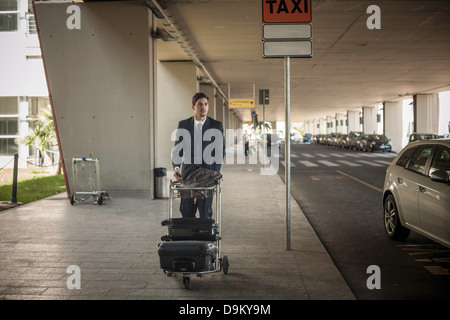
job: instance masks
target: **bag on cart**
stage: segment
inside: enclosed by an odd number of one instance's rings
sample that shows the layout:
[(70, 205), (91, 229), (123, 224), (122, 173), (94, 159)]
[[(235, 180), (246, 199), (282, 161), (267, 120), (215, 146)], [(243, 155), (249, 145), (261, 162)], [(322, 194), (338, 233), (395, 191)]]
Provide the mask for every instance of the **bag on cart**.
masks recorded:
[(210, 271), (215, 269), (216, 246), (213, 242), (203, 241), (169, 241), (161, 243), (158, 250), (158, 254), (160, 258), (160, 266), (163, 270), (175, 272), (197, 272)]
[(217, 225), (214, 219), (189, 217), (187, 218), (175, 218), (167, 219), (161, 222), (162, 225), (168, 227), (168, 234), (161, 237), (161, 241), (166, 241), (171, 240), (175, 241), (184, 240), (193, 240), (212, 241), (216, 241), (218, 236)]
[(204, 168), (199, 168), (194, 171), (188, 175), (188, 177), (184, 180), (180, 181), (178, 185), (181, 189), (179, 190), (181, 197), (186, 198), (193, 198), (195, 197), (200, 199), (211, 198), (212, 196), (212, 190), (182, 190), (183, 188), (189, 189), (190, 188), (208, 188), (212, 187), (218, 183), (222, 178), (222, 174), (219, 172)]

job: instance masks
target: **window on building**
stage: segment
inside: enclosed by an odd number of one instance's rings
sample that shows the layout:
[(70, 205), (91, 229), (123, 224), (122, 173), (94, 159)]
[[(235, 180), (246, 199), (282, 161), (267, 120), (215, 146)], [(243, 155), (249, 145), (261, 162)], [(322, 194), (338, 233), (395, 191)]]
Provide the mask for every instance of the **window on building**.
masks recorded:
[(0, 0), (0, 32), (17, 31), (18, 29), (19, 12), (18, 11), (18, 0)]
[(18, 106), (18, 97), (0, 97), (0, 155), (14, 155), (17, 151), (17, 146), (15, 143), (15, 138), (10, 136), (17, 136), (19, 127)]
[(7, 115), (18, 114), (18, 101), (17, 97), (0, 97), (0, 115)]
[(10, 156), (15, 154), (18, 153), (18, 147), (15, 142), (15, 138), (0, 138), (0, 156)]
[(11, 118), (4, 118), (0, 117), (0, 135), (18, 135), (18, 118), (15, 117)]

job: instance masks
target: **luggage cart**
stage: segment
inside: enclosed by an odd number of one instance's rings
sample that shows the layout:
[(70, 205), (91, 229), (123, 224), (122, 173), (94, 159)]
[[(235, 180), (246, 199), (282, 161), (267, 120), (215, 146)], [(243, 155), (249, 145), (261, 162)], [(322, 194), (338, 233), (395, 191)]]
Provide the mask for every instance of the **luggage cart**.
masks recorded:
[(217, 233), (216, 240), (210, 242), (215, 248), (215, 256), (214, 267), (210, 270), (190, 272), (167, 270), (163, 270), (167, 276), (172, 276), (177, 274), (181, 274), (183, 278), (183, 284), (186, 289), (189, 289), (190, 285), (190, 275), (195, 273), (197, 277), (202, 277), (207, 274), (212, 273), (223, 272), (224, 274), (228, 274), (229, 263), (227, 256), (221, 256), (221, 186), (220, 181), (212, 187), (206, 187), (186, 188), (181, 186), (179, 182), (173, 182), (171, 179), (170, 183), (169, 196), (169, 219), (173, 219), (173, 199), (182, 197), (187, 198), (195, 198), (195, 194), (198, 192), (202, 193), (205, 197), (215, 197), (215, 211), (214, 218), (217, 225)]
[(98, 205), (102, 204), (105, 198), (110, 199), (109, 193), (101, 190), (99, 164), (99, 158), (93, 158), (81, 157), (72, 159), (72, 166), (75, 192), (71, 193), (70, 200), (71, 205), (85, 201), (90, 198), (93, 197)]

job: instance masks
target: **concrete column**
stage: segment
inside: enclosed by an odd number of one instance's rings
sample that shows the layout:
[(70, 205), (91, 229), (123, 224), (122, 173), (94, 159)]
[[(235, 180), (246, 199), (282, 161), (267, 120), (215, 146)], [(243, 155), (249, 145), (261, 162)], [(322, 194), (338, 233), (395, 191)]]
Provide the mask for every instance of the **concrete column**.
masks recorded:
[(338, 124), (336, 128), (336, 132), (339, 133), (346, 134), (347, 132), (346, 119), (346, 115), (344, 114), (337, 114), (336, 117), (337, 122), (338, 120)]
[(384, 111), (383, 109), (383, 105), (379, 105), (376, 107), (376, 111), (377, 115), (376, 114), (377, 120), (377, 134), (383, 134), (384, 129), (383, 128), (383, 115)]
[(362, 131), (368, 134), (373, 134), (377, 132), (377, 108), (373, 107), (363, 107), (363, 129)]
[(320, 134), (320, 120), (318, 119), (314, 119), (313, 122), (313, 134), (315, 135)]
[(152, 115), (154, 92), (151, 85), (154, 59), (149, 27), (153, 18), (152, 12), (142, 2), (92, 2), (75, 4), (80, 10), (80, 29), (68, 29), (67, 24), (67, 10), (73, 3), (53, 3), (35, 2), (36, 15), (54, 111), (60, 139), (60, 147), (63, 151), (65, 172), (71, 191), (73, 186), (71, 162), (74, 157), (95, 156), (100, 159), (101, 188), (107, 191), (116, 190), (150, 191), (152, 176), (152, 154), (151, 141), (153, 125)]
[(403, 124), (403, 105), (401, 101), (396, 102), (384, 102), (384, 120), (383, 118), (384, 126), (384, 133), (387, 137), (391, 139), (392, 147), (393, 151), (397, 152), (401, 150), (405, 144), (404, 140), (406, 136), (404, 133)]
[(361, 115), (360, 110), (352, 110), (347, 112), (348, 126), (348, 132), (349, 132), (353, 131), (358, 132), (362, 131), (362, 126), (360, 122), (360, 117)]
[(438, 133), (439, 129), (439, 113), (438, 94), (416, 94), (413, 99), (414, 103), (414, 128), (416, 132), (423, 133)]
[(216, 100), (216, 106), (215, 119), (222, 122), (223, 124), (224, 120), (224, 115), (223, 111), (224, 107), (224, 100), (222, 97), (218, 97)]
[(312, 134), (313, 130), (312, 132), (312, 123), (311, 125), (312, 121), (311, 120), (307, 120), (306, 122), (305, 120), (305, 134), (307, 133)]
[(170, 140), (173, 132), (177, 127), (179, 121), (193, 116), (192, 103), (192, 97), (197, 90), (196, 66), (191, 62), (158, 62), (157, 90), (156, 141), (156, 167), (161, 167), (172, 168), (171, 161), (171, 152), (174, 142)]
[(328, 134), (334, 132), (335, 132), (335, 125), (334, 121), (335, 121), (333, 116), (327, 116), (326, 119), (326, 133)]
[(212, 118), (216, 119), (216, 88), (209, 84), (200, 84), (199, 91), (205, 93), (209, 98), (209, 109), (208, 116), (212, 117)]
[(450, 133), (450, 91), (445, 91), (447, 92), (441, 92), (439, 95), (439, 134), (443, 134)]
[(327, 131), (326, 118), (322, 117), (319, 120), (319, 133), (322, 134), (327, 134)]

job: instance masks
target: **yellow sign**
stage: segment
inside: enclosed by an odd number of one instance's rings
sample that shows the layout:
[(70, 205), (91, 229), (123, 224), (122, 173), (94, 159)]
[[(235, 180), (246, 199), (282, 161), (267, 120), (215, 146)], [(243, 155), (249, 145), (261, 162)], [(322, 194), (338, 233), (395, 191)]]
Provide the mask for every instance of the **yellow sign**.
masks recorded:
[(253, 99), (229, 99), (228, 103), (228, 107), (231, 108), (254, 108), (255, 106), (255, 100)]

